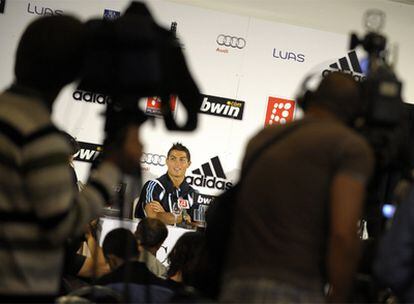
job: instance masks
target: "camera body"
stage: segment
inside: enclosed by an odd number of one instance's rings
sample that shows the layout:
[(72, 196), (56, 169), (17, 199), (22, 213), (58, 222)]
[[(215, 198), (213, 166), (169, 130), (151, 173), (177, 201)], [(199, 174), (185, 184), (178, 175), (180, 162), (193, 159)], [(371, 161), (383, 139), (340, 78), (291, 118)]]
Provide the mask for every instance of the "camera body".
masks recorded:
[[(130, 123), (136, 123), (140, 124), (148, 118), (138, 107), (138, 100), (143, 97), (158, 96), (161, 100), (161, 109), (166, 126), (170, 130), (190, 131), (196, 129), (198, 111), (201, 105), (201, 95), (197, 86), (189, 71), (179, 43), (174, 33), (156, 24), (145, 4), (138, 2), (132, 2), (123, 15), (114, 20), (98, 19), (89, 20), (85, 25), (85, 50), (83, 69), (79, 89), (100, 93), (110, 96), (107, 109), (105, 131), (107, 137), (115, 136), (118, 129)], [(170, 95), (178, 96), (187, 113), (187, 121), (181, 125), (176, 124), (170, 106)]]

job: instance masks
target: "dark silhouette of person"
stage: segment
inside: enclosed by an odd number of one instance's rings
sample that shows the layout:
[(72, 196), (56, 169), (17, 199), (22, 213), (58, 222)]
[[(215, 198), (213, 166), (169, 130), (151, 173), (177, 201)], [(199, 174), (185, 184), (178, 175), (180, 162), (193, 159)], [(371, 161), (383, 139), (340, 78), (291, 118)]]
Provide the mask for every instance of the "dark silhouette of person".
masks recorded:
[(152, 272), (159, 277), (166, 278), (167, 269), (156, 257), (157, 252), (161, 247), (168, 235), (168, 230), (165, 224), (160, 220), (152, 218), (142, 218), (138, 224), (135, 232), (135, 236), (137, 240), (140, 253), (139, 261), (145, 263), (151, 272)]
[[(356, 117), (360, 101), (360, 93), (358, 85), (350, 75), (334, 72), (322, 79), (317, 89), (306, 97), (305, 118), (284, 125), (270, 126), (263, 129), (249, 141), (243, 162), (242, 171), (257, 149), (277, 136), (277, 140), (256, 158), (243, 179), (234, 209), (234, 224), (228, 247), (226, 267), (222, 279), (222, 300), (240, 302), (318, 302), (325, 301), (340, 302), (347, 301), (358, 262), (360, 241), (357, 234), (357, 223), (361, 216), (366, 191), (365, 186), (373, 170), (374, 157), (371, 148), (365, 139), (347, 125)], [(327, 283), (330, 291), (325, 299), (324, 289)]]
[(122, 294), (124, 293), (127, 283), (129, 290), (129, 300), (134, 303), (146, 303), (151, 302), (155, 303), (166, 302), (171, 298), (173, 292), (168, 286), (165, 280), (158, 277), (149, 270), (145, 264), (139, 261), (139, 253), (138, 244), (133, 233), (129, 230), (122, 228), (118, 228), (109, 232), (106, 236), (103, 243), (103, 252), (106, 259), (111, 268), (111, 272), (103, 276), (97, 280), (96, 284), (106, 286), (112, 288)]
[(10, 88), (0, 94), (0, 197), (0, 217), (2, 222), (0, 237), (0, 297), (4, 300), (27, 302), (37, 301), (50, 302), (58, 292), (63, 260), (64, 243), (68, 238), (81, 235), (89, 222), (98, 217), (104, 204), (109, 201), (122, 173), (139, 170), (138, 162), (143, 148), (138, 138), (139, 124), (128, 124), (124, 130), (123, 143), (115, 146), (108, 142), (104, 148), (107, 153), (98, 167), (92, 171), (87, 186), (80, 192), (73, 185), (73, 176), (68, 165), (68, 158), (71, 152), (70, 146), (51, 120), (52, 107), (55, 99), (63, 87), (78, 78), (82, 69), (84, 37), (84, 25), (77, 19), (70, 16), (47, 16), (35, 20), (26, 28), (19, 42), (15, 58), (15, 79)]

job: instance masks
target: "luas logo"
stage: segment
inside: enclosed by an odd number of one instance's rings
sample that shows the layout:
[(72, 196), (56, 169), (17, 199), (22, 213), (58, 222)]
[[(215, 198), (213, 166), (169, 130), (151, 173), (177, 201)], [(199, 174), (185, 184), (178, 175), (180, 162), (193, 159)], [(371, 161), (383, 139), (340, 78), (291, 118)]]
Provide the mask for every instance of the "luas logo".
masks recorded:
[(31, 14), (35, 14), (40, 16), (49, 15), (63, 15), (63, 11), (58, 9), (52, 9), (54, 8), (40, 6), (34, 5), (33, 4), (29, 2), (27, 8), (27, 12)]
[(186, 182), (190, 184), (190, 185), (207, 188), (221, 190), (227, 190), (233, 186), (233, 184), (226, 180), (226, 176), (218, 156), (216, 156), (212, 158), (211, 157), (210, 162), (203, 163), (200, 168), (192, 171), (192, 175), (186, 177)]
[(303, 54), (290, 51), (281, 50), (274, 48), (273, 49), (273, 56), (274, 58), (288, 61), (294, 61), (299, 63), (303, 63), (305, 60), (305, 55)]
[(91, 143), (83, 142), (78, 142), (80, 147), (80, 149), (74, 156), (74, 160), (79, 161), (87, 162), (91, 162), (92, 163), (99, 155), (102, 151), (102, 146)]

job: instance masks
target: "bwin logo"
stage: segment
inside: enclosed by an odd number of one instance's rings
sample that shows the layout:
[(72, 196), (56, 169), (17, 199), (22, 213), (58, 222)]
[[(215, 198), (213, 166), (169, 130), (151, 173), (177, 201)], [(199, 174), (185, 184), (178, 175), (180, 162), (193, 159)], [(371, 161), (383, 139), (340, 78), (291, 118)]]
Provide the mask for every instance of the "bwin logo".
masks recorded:
[(235, 100), (219, 97), (214, 96), (204, 95), (203, 101), (200, 108), (200, 112), (203, 113), (218, 116), (236, 119), (238, 120), (242, 120), (244, 107), (244, 101)]
[(40, 16), (51, 15), (63, 15), (63, 11), (61, 10), (55, 10), (51, 8), (45, 7), (39, 7), (35, 5), (31, 7), (31, 3), (28, 3), (27, 12), (31, 14), (35, 14)]
[(92, 163), (99, 155), (102, 151), (102, 146), (90, 143), (84, 142), (78, 142), (80, 147), (80, 149), (74, 156), (74, 160), (79, 161), (87, 162), (91, 162)]
[[(363, 81), (367, 78), (363, 75), (362, 69), (361, 67), (355, 51), (350, 51), (347, 56), (338, 59), (338, 62), (334, 62), (328, 66), (333, 70), (326, 69), (322, 72), (322, 76), (325, 77), (334, 71), (337, 71), (350, 74), (354, 79), (354, 80), (358, 82)], [(351, 67), (349, 64), (350, 61)], [(338, 64), (339, 61), (339, 66)]]
[(86, 102), (102, 104), (106, 104), (110, 101), (110, 97), (106, 95), (95, 93), (90, 92), (86, 91), (77, 90), (73, 93), (73, 97), (75, 100), (82, 101), (82, 100)]
[[(211, 166), (209, 162), (208, 162), (201, 165), (201, 169), (197, 169), (192, 171), (193, 175), (194, 174), (198, 176), (186, 176), (186, 182), (191, 185), (213, 189), (226, 190), (230, 189), (234, 185), (230, 182), (226, 182), (226, 176), (218, 156), (214, 156), (216, 157), (211, 158)], [(212, 174), (214, 169), (215, 174), (216, 175)]]
[(277, 50), (275, 47), (273, 50), (273, 57), (278, 59), (287, 60), (292, 60), (297, 62), (302, 63), (305, 61), (305, 55), (303, 54), (285, 51)]
[(198, 193), (195, 196), (195, 202), (200, 205), (210, 205), (210, 204), (214, 199), (215, 198), (214, 196)]

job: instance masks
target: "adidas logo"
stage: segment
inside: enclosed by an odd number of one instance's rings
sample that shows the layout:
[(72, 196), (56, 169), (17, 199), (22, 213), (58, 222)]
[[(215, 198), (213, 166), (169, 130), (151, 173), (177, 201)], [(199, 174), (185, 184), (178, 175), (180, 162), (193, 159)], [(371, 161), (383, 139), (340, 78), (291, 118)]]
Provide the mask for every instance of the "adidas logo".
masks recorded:
[(193, 174), (198, 176), (186, 176), (186, 182), (191, 185), (213, 189), (223, 190), (227, 190), (234, 185), (230, 182), (225, 182), (226, 176), (218, 156), (217, 156), (210, 159), (210, 162), (205, 163), (201, 165), (201, 168), (192, 171)]
[(102, 151), (102, 147), (103, 146), (85, 142), (78, 142), (80, 147), (80, 149), (74, 156), (74, 160), (79, 161), (92, 163), (99, 155)]
[(355, 51), (351, 51), (346, 56), (339, 59), (338, 58), (338, 62), (333, 63), (328, 66), (333, 70), (331, 70), (327, 69), (322, 72), (322, 76), (325, 77), (334, 71), (338, 71), (352, 75), (355, 81), (364, 81), (366, 78), (363, 74), (357, 55)]
[(91, 92), (87, 91), (77, 90), (73, 92), (72, 96), (74, 100), (80, 101), (84, 101), (90, 103), (106, 104), (110, 101), (110, 97), (107, 95), (96, 93)]

